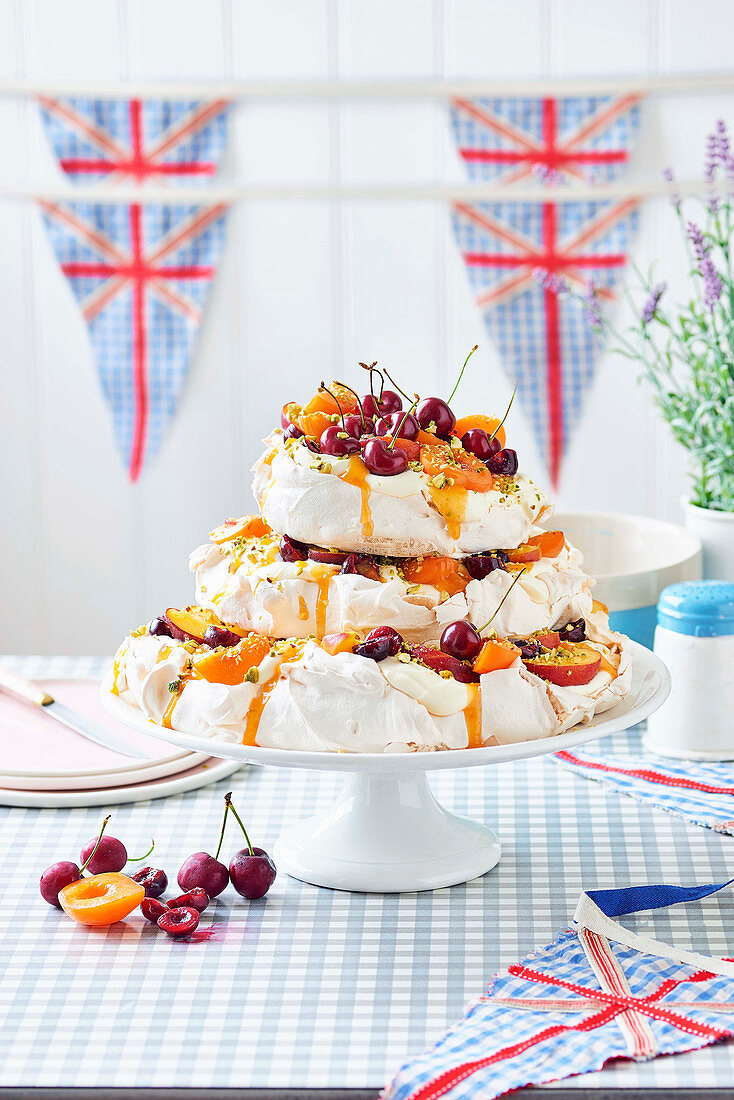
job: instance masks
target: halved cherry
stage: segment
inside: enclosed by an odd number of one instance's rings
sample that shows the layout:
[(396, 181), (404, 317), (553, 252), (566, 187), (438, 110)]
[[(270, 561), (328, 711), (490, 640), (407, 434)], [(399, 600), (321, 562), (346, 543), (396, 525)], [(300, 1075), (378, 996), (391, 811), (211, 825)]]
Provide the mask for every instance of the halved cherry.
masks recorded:
[(167, 608), (162, 618), (169, 628), (171, 636), (179, 641), (185, 641), (192, 640), (200, 644), (203, 642), (204, 635), (208, 627), (212, 625), (219, 625), (217, 618), (209, 610), (195, 606), (187, 606), (183, 608)]
[(420, 457), (421, 465), (425, 473), (434, 478), (442, 475), (454, 485), (471, 491), (484, 492), (491, 490), (493, 479), (492, 475), (484, 463), (461, 448), (442, 444), (421, 447)]
[(409, 651), (412, 656), (417, 658), (428, 667), (437, 672), (448, 671), (458, 681), (464, 683), (474, 683), (479, 682), (479, 676), (469, 665), (445, 653), (441, 650), (428, 645), (418, 644), (409, 647)]
[(320, 644), (323, 649), (332, 656), (342, 652), (348, 652), (353, 653), (355, 648), (359, 641), (358, 635), (353, 632), (339, 632), (324, 636), (321, 640)]
[(247, 515), (237, 519), (228, 519), (221, 525), (210, 532), (210, 538), (212, 542), (220, 544), (236, 538), (242, 538), (261, 537), (271, 533), (271, 528), (260, 515)]
[(349, 556), (346, 552), (324, 550), (319, 548), (310, 548), (308, 551), (308, 558), (313, 561), (331, 565), (342, 566)]
[(528, 544), (539, 548), (541, 556), (545, 558), (552, 558), (556, 557), (561, 553), (565, 546), (565, 537), (563, 532), (558, 530), (546, 531), (539, 535), (528, 538)]
[(201, 677), (209, 682), (234, 685), (243, 683), (250, 669), (258, 666), (271, 649), (271, 639), (254, 632), (246, 636), (238, 645), (228, 649), (217, 649), (205, 654), (197, 655), (193, 660), (194, 669)]
[(516, 548), (512, 549), (506, 551), (508, 561), (517, 564), (525, 564), (540, 560), (541, 556), (541, 551), (539, 546), (529, 541)]
[(486, 639), (480, 652), (473, 665), (474, 671), (480, 675), (510, 667), (518, 657), (520, 652), (516, 646), (503, 639)]
[(488, 436), (498, 440), (501, 448), (505, 448), (506, 436), (504, 428), (501, 424), (500, 418), (492, 417), (481, 414), (473, 414), (461, 418), (457, 420), (452, 433), (460, 438), (468, 431), (474, 429), (480, 429), (486, 432)]
[(534, 674), (558, 686), (577, 686), (590, 683), (600, 670), (602, 657), (598, 651), (582, 643), (563, 643), (551, 652), (524, 661), (525, 667)]
[(403, 575), (408, 584), (420, 584), (429, 585), (446, 592), (451, 596), (464, 590), (471, 579), (470, 575), (462, 561), (443, 556), (426, 556), (426, 557), (406, 560), (403, 565)]
[(94, 926), (105, 926), (124, 919), (140, 904), (145, 896), (145, 888), (120, 872), (108, 872), (77, 880), (59, 891), (58, 899), (64, 912), (78, 922)]

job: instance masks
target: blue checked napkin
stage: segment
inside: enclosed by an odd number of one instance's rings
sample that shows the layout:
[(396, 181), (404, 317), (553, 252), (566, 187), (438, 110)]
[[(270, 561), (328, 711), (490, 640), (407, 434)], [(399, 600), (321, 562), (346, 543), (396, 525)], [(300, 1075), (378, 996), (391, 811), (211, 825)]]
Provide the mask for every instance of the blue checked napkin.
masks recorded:
[(555, 942), (496, 975), (486, 993), (454, 1028), (423, 1054), (404, 1066), (383, 1093), (383, 1100), (491, 1099), (509, 1091), (599, 1069), (610, 1059), (644, 1060), (695, 1049), (732, 1036), (734, 1029), (734, 961), (708, 957), (648, 939), (620, 926), (613, 917), (699, 899), (730, 885), (732, 881), (690, 888), (658, 885), (591, 891), (581, 895), (572, 927), (559, 935)]

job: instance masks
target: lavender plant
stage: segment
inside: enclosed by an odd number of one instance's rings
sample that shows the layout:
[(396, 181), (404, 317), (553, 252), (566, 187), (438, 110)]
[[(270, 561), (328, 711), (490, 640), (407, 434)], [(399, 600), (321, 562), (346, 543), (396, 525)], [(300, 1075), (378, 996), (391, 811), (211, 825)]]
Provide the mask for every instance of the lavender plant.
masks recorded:
[[(605, 330), (612, 336), (611, 349), (642, 365), (643, 375), (652, 386), (654, 402), (671, 428), (674, 438), (689, 452), (692, 481), (692, 503), (705, 508), (734, 512), (734, 274), (732, 270), (732, 230), (734, 226), (734, 159), (725, 122), (719, 121), (714, 132), (707, 138), (704, 175), (712, 190), (703, 200), (703, 218), (698, 221), (687, 220), (679, 194), (671, 193), (671, 202), (686, 241), (692, 288), (691, 298), (681, 305), (665, 306), (667, 282), (653, 280), (653, 271), (646, 278), (635, 268), (643, 295), (641, 303), (629, 294), (636, 320), (623, 335), (602, 314), (597, 288), (590, 284), (579, 294), (564, 281), (540, 268), (534, 273), (544, 287), (575, 297), (583, 305), (588, 322), (597, 332)], [(667, 169), (664, 177), (674, 185), (672, 170)]]

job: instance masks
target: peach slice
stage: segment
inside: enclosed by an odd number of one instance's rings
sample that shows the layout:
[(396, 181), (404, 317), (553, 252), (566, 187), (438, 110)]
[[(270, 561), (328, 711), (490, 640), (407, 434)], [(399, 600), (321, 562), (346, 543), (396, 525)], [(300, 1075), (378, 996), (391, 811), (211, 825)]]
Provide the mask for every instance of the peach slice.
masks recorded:
[(320, 644), (325, 651), (331, 655), (335, 655), (342, 652), (348, 652), (353, 653), (356, 646), (359, 640), (358, 635), (354, 632), (340, 632), (330, 634), (323, 637)]
[(262, 537), (271, 533), (271, 528), (260, 515), (247, 515), (237, 519), (231, 518), (210, 532), (210, 539), (215, 543), (220, 544), (238, 538), (245, 538)]
[(194, 657), (193, 664), (196, 673), (209, 682), (234, 685), (243, 683), (250, 669), (258, 666), (270, 650), (271, 642), (269, 638), (254, 632), (248, 635), (236, 646), (226, 649), (218, 649)]
[(59, 893), (59, 901), (64, 912), (78, 922), (92, 926), (106, 926), (124, 919), (138, 906), (145, 896), (145, 888), (120, 872), (107, 872), (78, 880), (63, 888)]
[(558, 647), (550, 652), (531, 659), (526, 659), (524, 663), (528, 671), (558, 686), (578, 686), (590, 683), (600, 670), (602, 657), (599, 652), (583, 643), (561, 643)]
[(163, 616), (171, 631), (172, 637), (179, 641), (193, 640), (201, 645), (206, 629), (212, 625), (218, 626), (219, 622), (212, 612), (196, 606), (189, 606), (182, 608), (167, 608)]
[(541, 556), (541, 550), (539, 546), (529, 541), (513, 549), (506, 551), (509, 562), (517, 564), (525, 564), (540, 560)]
[(519, 655), (520, 651), (516, 646), (509, 642), (501, 639), (487, 639), (473, 665), (474, 671), (481, 675), (510, 667)]

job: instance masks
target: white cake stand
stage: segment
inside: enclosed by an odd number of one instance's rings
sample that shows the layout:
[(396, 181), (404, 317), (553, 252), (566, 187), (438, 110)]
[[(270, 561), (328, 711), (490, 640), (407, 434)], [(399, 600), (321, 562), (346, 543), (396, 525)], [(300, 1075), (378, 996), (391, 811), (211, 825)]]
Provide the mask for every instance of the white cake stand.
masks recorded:
[[(377, 754), (351, 754), (262, 748), (196, 737), (155, 725), (156, 736), (182, 747), (258, 765), (343, 772), (345, 782), (336, 803), (329, 810), (289, 828), (279, 838), (273, 855), (279, 868), (294, 877), (313, 884), (336, 889), (373, 892), (399, 892), (433, 889), (462, 883), (484, 874), (499, 862), (501, 847), (495, 832), (482, 824), (454, 815), (437, 802), (426, 779), (428, 771), (488, 765), (555, 752), (619, 731), (640, 722), (661, 705), (670, 691), (670, 676), (661, 660), (638, 643), (629, 642), (632, 665), (632, 688), (629, 697), (591, 723), (556, 737), (485, 748), (415, 753)], [(152, 724), (142, 714), (111, 693), (111, 672), (102, 684), (102, 699), (107, 710), (127, 726), (150, 733)]]

